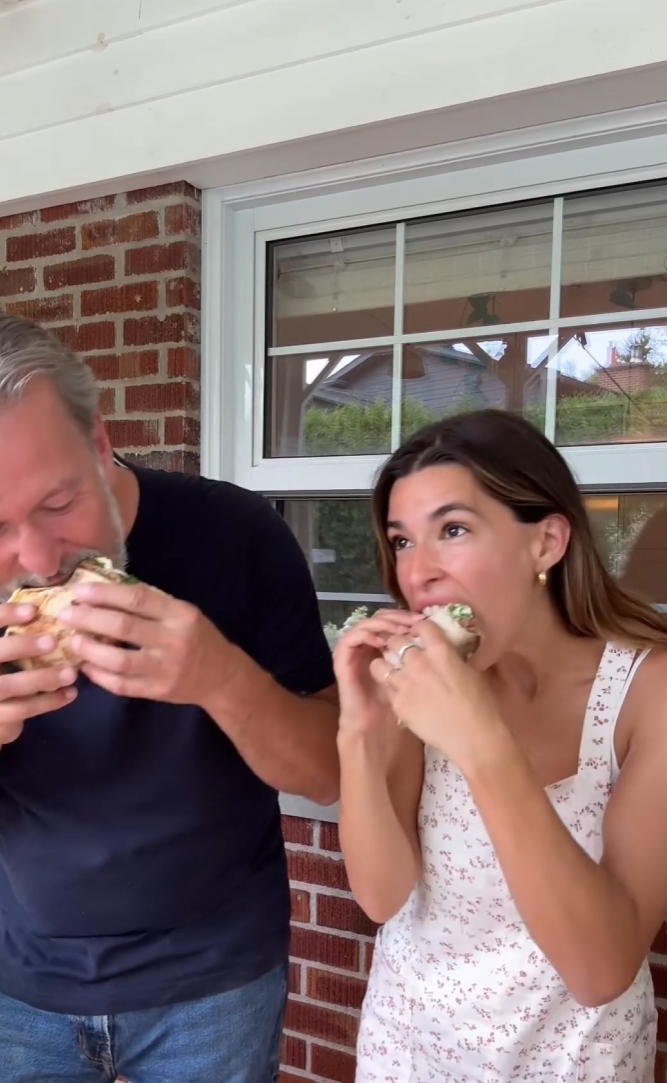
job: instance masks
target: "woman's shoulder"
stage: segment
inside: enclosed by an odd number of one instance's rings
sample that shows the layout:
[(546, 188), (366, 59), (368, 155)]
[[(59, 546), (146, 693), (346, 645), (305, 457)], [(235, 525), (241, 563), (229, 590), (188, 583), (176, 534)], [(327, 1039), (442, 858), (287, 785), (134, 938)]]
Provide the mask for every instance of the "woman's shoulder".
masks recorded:
[[(631, 747), (650, 746), (656, 753), (663, 747), (667, 758), (667, 646), (657, 645), (645, 654), (635, 672), (618, 717), (615, 742), (618, 762), (622, 765)], [(638, 660), (643, 652), (637, 651)]]

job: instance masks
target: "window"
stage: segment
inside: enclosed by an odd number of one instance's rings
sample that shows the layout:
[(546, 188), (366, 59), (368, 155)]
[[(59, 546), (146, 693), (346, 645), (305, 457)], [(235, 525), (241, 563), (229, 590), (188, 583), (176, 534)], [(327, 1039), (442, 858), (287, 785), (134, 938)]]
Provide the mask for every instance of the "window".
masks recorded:
[[(360, 229), (269, 243), (262, 454), (273, 460), (384, 456), (423, 424), (463, 410), (491, 406), (521, 412), (569, 454), (576, 469), (579, 448), (596, 448), (602, 470), (608, 445), (639, 445), (667, 441), (667, 184), (395, 223), (392, 228)], [(288, 516), (310, 557), (326, 626), (340, 625), (355, 604), (376, 604), (383, 598), (369, 555), (373, 549), (368, 510), (363, 500), (285, 501)], [(620, 574), (630, 540), (662, 497), (615, 494), (590, 498), (589, 507), (607, 565)]]
[[(594, 526), (608, 566), (619, 575), (629, 559), (628, 546), (667, 500), (667, 364), (667, 182), (662, 179), (610, 188), (603, 177), (582, 194), (527, 181), (545, 172), (537, 158), (526, 165), (523, 202), (493, 188), (494, 167), (483, 166), (438, 180), (440, 198), (425, 199), (425, 178), (352, 191), (238, 206), (226, 231), (231, 324), (222, 331), (233, 373), (227, 380), (228, 463), (234, 480), (273, 498), (298, 536), (311, 564), (325, 623), (339, 626), (356, 604), (378, 605), (384, 597), (374, 564), (368, 497), (375, 474), (387, 455), (422, 424), (467, 409), (489, 406), (515, 411), (533, 421), (563, 452), (587, 496)], [(571, 151), (571, 176), (584, 176), (582, 152)]]
[(439, 165), (430, 151), (414, 166), (382, 160), (373, 172), (368, 163), (205, 194), (208, 264), (204, 281), (203, 470), (269, 495), (290, 524), (308, 557), (329, 638), (360, 604), (373, 608), (385, 600), (375, 566), (369, 495), (377, 469), (404, 438), (427, 421), (469, 408), (492, 406), (519, 412), (541, 428), (563, 453), (584, 492), (600, 550), (608, 567), (652, 601), (667, 607), (667, 159), (664, 137), (645, 128), (629, 141), (606, 130), (598, 137), (545, 133), (523, 149), (501, 135), (475, 142), (468, 155), (443, 148)]

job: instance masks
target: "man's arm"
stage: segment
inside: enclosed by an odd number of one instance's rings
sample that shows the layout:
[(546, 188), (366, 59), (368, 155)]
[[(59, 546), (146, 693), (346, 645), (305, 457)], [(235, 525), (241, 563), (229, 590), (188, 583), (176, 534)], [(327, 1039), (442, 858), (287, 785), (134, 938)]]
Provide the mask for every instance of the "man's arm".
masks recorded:
[[(252, 528), (239, 560), (244, 609), (234, 644), (196, 607), (140, 584), (83, 584), (75, 589), (77, 604), (59, 614), (59, 619), (81, 634), (72, 640), (88, 678), (115, 694), (175, 703), (193, 703), (203, 708), (226, 734), (254, 772), (272, 787), (325, 804), (334, 803), (339, 791), (336, 740), (338, 711), (331, 654), (322, 628), (315, 591), (306, 561), (290, 528), (265, 499), (257, 497), (247, 512), (252, 515)], [(132, 651), (110, 644), (108, 640), (135, 646)], [(106, 637), (106, 643), (93, 640), (90, 635)], [(211, 591), (215, 591), (215, 575), (211, 575)]]
[(299, 696), (287, 691), (239, 649), (236, 653), (231, 677), (203, 706), (234, 744), (241, 756), (264, 782), (282, 792), (302, 796), (322, 805), (333, 804), (339, 797), (339, 775), (336, 739), (338, 724), (338, 699), (335, 684), (314, 695)]
[(338, 725), (338, 702), (331, 654), (323, 629), (317, 599), (308, 564), (299, 544), (285, 521), (263, 497), (255, 507), (255, 522), (248, 553), (248, 634), (224, 666), (229, 676), (204, 707), (228, 736), (251, 768), (270, 785), (283, 792), (303, 796), (321, 804), (332, 804), (339, 797), (339, 771), (336, 741)]

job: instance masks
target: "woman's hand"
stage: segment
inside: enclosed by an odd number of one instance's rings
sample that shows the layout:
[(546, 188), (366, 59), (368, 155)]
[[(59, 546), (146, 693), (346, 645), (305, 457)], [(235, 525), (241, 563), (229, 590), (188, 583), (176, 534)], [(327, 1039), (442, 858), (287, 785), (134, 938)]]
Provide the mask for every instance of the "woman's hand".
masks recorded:
[(431, 621), (424, 619), (407, 634), (395, 635), (387, 642), (381, 658), (375, 658), (370, 665), (371, 675), (398, 719), (426, 744), (436, 748), (453, 761), (465, 775), (481, 755), (487, 758), (492, 751), (494, 734), (507, 740), (507, 732), (486, 678), (463, 661), (438, 627)]
[(370, 666), (374, 661), (380, 663), (385, 649), (392, 639), (409, 634), (411, 629), (422, 619), (420, 615), (398, 610), (380, 610), (373, 616), (356, 624), (342, 636), (334, 652), (334, 667), (338, 683), (340, 700), (340, 730), (344, 732), (371, 733), (380, 729), (392, 713), (385, 689), (372, 678)]

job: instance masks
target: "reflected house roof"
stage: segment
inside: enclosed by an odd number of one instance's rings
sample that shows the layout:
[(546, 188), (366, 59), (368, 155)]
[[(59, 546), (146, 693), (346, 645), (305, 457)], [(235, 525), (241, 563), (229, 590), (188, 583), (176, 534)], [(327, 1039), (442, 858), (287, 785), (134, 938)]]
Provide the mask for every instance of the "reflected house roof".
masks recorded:
[[(402, 388), (404, 399), (416, 401), (436, 415), (450, 411), (460, 402), (470, 408), (472, 402), (479, 407), (509, 408), (514, 402), (537, 406), (544, 401), (547, 373), (548, 351), (536, 358), (532, 366), (508, 364), (489, 356), (488, 363), (466, 350), (453, 345), (404, 346), (404, 376)], [(309, 402), (324, 409), (353, 404), (370, 406), (379, 400), (390, 404), (392, 400), (392, 375), (393, 353), (390, 348), (360, 354), (314, 388)], [(559, 374), (559, 395), (600, 395), (600, 388), (571, 376)]]

